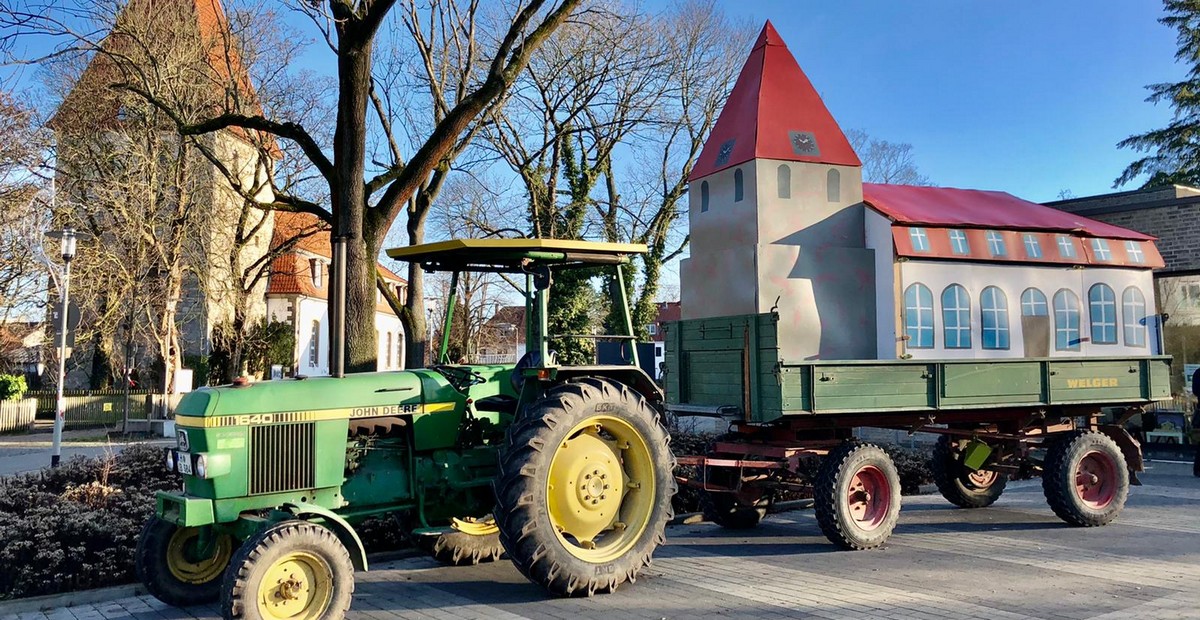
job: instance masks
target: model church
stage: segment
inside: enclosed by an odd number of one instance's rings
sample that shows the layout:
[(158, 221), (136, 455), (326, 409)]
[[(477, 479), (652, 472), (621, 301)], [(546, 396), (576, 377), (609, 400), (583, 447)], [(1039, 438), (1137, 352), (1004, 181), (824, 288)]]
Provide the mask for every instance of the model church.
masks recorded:
[(1160, 353), (1151, 269), (1164, 265), (1151, 236), (1028, 202), (1005, 192), (862, 183), (861, 163), (839, 126), (769, 21), (756, 41), (689, 179), (691, 254), (681, 265), (681, 299), (684, 319), (771, 312), (780, 315), (780, 359), (905, 359), (1151, 355)]

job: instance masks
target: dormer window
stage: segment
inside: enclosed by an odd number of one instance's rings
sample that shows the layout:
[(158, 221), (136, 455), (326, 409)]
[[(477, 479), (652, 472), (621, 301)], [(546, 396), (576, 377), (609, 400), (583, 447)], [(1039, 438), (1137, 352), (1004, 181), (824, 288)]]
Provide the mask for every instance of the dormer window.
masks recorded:
[(1007, 253), (1005, 241), (1002, 235), (999, 231), (986, 231), (986, 238), (991, 256), (996, 257), (1004, 257)]
[(915, 227), (909, 229), (910, 238), (912, 245), (914, 251), (923, 252), (929, 252), (929, 242), (928, 237), (924, 228)]
[(1125, 244), (1125, 249), (1129, 262), (1140, 264), (1145, 263), (1145, 258), (1144, 253), (1137, 241), (1128, 240)]
[(1042, 258), (1042, 253), (1039, 241), (1036, 235), (1027, 233), (1023, 235), (1024, 245), (1028, 258), (1035, 259)]
[(313, 285), (317, 288), (321, 288), (323, 285), (323, 267), (321, 261), (317, 259), (309, 259), (309, 265), (311, 278)]
[(1102, 261), (1110, 261), (1112, 258), (1111, 250), (1106, 239), (1093, 238), (1091, 243), (1093, 252), (1096, 259)]
[(965, 231), (961, 230), (949, 230), (949, 238), (951, 245), (952, 252), (957, 255), (970, 255), (970, 249), (969, 242)]
[(1071, 238), (1065, 235), (1058, 235), (1056, 242), (1060, 257), (1069, 259), (1071, 258), (1075, 258), (1075, 247), (1071, 240)]

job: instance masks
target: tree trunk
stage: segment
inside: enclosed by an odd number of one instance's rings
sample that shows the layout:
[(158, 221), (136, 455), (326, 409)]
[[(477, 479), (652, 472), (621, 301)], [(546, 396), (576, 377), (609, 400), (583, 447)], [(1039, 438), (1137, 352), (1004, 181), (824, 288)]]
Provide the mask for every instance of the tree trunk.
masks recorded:
[[(416, 262), (408, 262), (408, 296), (405, 304), (409, 320), (404, 321), (406, 333), (406, 368), (418, 368), (425, 367), (428, 359), (433, 359), (426, 353), (431, 345), (428, 339), (428, 325), (424, 299), (424, 272)], [(406, 228), (407, 228), (409, 246), (424, 243), (424, 229), (429, 210), (428, 205), (418, 204), (410, 210)], [(426, 200), (425, 194), (421, 193), (412, 200)]]

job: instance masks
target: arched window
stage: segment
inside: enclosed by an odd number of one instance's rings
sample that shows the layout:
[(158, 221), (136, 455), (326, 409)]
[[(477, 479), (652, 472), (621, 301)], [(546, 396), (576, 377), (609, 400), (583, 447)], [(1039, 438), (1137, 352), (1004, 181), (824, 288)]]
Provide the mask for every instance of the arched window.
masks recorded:
[(1145, 323), (1146, 313), (1146, 302), (1143, 294), (1137, 287), (1131, 286), (1123, 290), (1122, 301), (1122, 317), (1124, 328), (1125, 346), (1142, 347), (1146, 346), (1146, 327)]
[(957, 284), (953, 284), (944, 289), (941, 297), (945, 348), (950, 349), (971, 349), (971, 313), (969, 296), (965, 288)]
[(739, 202), (743, 200), (744, 196), (744, 181), (743, 172), (740, 168), (734, 170), (734, 202)]
[(827, 202), (840, 202), (840, 172), (836, 169), (830, 169), (827, 174)]
[(1055, 334), (1055, 350), (1070, 351), (1078, 351), (1080, 339), (1080, 312), (1078, 299), (1074, 292), (1066, 289), (1061, 289), (1053, 297)]
[(700, 188), (701, 204), (701, 212), (707, 212), (709, 208), (709, 185), (707, 181), (702, 181)]
[(933, 309), (933, 300), (931, 290), (918, 282), (907, 287), (905, 294), (905, 330), (908, 341), (908, 348), (933, 348), (934, 344)]
[(1037, 288), (1028, 288), (1022, 293), (1021, 300), (1021, 312), (1022, 316), (1048, 316), (1048, 311), (1047, 300), (1044, 294)]
[(980, 298), (981, 306), (981, 341), (984, 349), (1005, 350), (1010, 348), (1009, 312), (1007, 304), (1007, 298), (1002, 290), (994, 286), (989, 286), (982, 290)]
[(782, 164), (777, 168), (778, 197), (782, 199), (788, 199), (792, 196), (790, 190), (791, 182), (790, 167)]
[(1089, 290), (1089, 320), (1091, 327), (1091, 340), (1093, 344), (1117, 344), (1117, 326), (1115, 294), (1109, 286), (1101, 283), (1093, 285)]

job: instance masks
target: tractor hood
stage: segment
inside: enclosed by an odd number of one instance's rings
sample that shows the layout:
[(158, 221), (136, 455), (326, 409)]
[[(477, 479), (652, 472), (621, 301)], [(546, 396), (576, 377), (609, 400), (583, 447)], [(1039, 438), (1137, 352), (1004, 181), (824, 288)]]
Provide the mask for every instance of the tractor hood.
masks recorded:
[[(268, 381), (239, 385), (200, 388), (184, 396), (176, 409), (177, 420), (196, 426), (221, 426), (283, 422), (314, 421), (324, 419), (389, 416), (422, 413), (424, 406), (422, 385), (426, 372), (393, 371), (387, 372), (352, 374), (341, 378), (325, 377)], [(271, 416), (270, 419), (240, 420), (245, 416)], [(210, 418), (202, 423), (195, 424), (197, 418)], [(237, 420), (212, 420), (232, 416)]]

